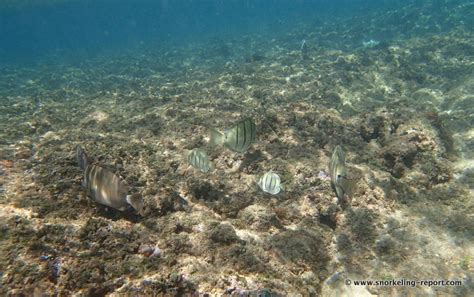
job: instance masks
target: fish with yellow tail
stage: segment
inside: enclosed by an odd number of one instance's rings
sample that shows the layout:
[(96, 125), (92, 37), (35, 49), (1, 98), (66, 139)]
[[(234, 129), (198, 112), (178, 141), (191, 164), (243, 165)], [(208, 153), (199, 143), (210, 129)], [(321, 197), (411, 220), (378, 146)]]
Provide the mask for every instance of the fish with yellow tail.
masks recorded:
[(212, 146), (223, 145), (232, 150), (236, 152), (242, 153), (246, 152), (251, 145), (256, 141), (256, 126), (254, 122), (251, 118), (246, 118), (223, 132), (220, 132), (214, 129), (211, 130), (211, 135), (209, 144)]
[(77, 160), (80, 167), (84, 172), (83, 186), (86, 190), (88, 195), (95, 201), (101, 204), (121, 211), (125, 211), (131, 207), (143, 216), (143, 202), (141, 198), (136, 195), (128, 195), (129, 189), (119, 176), (107, 169), (98, 165), (93, 164), (81, 146), (77, 145), (76, 152)]

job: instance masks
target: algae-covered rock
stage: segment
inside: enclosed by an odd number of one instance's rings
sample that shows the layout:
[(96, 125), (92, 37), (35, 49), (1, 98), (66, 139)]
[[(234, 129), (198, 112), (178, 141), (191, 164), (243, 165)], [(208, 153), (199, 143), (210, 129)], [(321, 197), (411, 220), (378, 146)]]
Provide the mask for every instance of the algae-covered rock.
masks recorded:
[(316, 230), (303, 230), (289, 230), (280, 232), (272, 236), (269, 240), (271, 247), (277, 251), (282, 261), (288, 261), (292, 263), (291, 267), (309, 267), (316, 273), (320, 273), (324, 268), (329, 258), (328, 252), (326, 247), (326, 243), (323, 241), (324, 237)]
[(365, 208), (360, 208), (358, 209), (350, 210), (347, 215), (347, 220), (346, 225), (351, 232), (354, 239), (359, 242), (369, 244), (373, 243), (375, 239), (376, 233), (376, 225), (375, 225), (377, 217), (376, 213)]
[(243, 210), (239, 212), (239, 217), (240, 215), (242, 221), (245, 222), (246, 227), (250, 227), (252, 229), (259, 231), (266, 231), (272, 227), (277, 228), (281, 228), (282, 226), (278, 218), (272, 209), (257, 205), (250, 205)]
[(214, 223), (209, 226), (209, 238), (216, 243), (227, 244), (235, 242), (239, 240), (239, 238), (236, 233), (234, 229), (231, 225), (223, 223), (222, 224), (216, 223)]

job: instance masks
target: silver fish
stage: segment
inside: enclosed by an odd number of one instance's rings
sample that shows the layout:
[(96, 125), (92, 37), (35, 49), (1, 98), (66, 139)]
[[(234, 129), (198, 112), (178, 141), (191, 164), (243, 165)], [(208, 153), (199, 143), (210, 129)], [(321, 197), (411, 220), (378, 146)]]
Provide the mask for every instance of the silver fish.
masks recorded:
[(213, 146), (222, 144), (232, 150), (240, 153), (244, 153), (256, 140), (256, 126), (254, 122), (251, 118), (247, 118), (237, 123), (236, 125), (222, 133), (214, 129), (211, 130), (210, 145)]
[(329, 166), (330, 175), (332, 184), (334, 188), (339, 201), (341, 202), (344, 201), (345, 197), (348, 193), (348, 189), (349, 183), (348, 185), (347, 170), (345, 164), (345, 156), (343, 151), (341, 147), (337, 145), (332, 155), (331, 160)]
[(86, 189), (88, 195), (94, 200), (99, 203), (121, 211), (128, 209), (131, 205), (138, 213), (143, 214), (143, 202), (141, 198), (136, 195), (128, 195), (129, 190), (120, 177), (109, 170), (98, 165), (92, 164), (84, 151), (79, 145), (77, 148), (77, 158), (79, 165), (84, 171), (83, 185)]
[(282, 190), (281, 181), (280, 177), (275, 173), (273, 173), (270, 169), (270, 171), (264, 174), (259, 180), (258, 184), (261, 189), (265, 192), (275, 195), (279, 193)]
[(212, 162), (209, 160), (209, 156), (207, 154), (204, 150), (199, 148), (195, 148), (188, 154), (187, 159), (189, 164), (202, 172), (207, 173), (208, 171), (212, 171), (214, 167)]

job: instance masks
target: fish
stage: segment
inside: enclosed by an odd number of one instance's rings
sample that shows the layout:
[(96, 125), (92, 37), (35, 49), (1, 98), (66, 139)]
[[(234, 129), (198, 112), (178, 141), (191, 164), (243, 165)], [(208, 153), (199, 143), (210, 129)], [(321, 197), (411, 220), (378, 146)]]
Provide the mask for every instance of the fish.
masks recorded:
[(337, 145), (333, 153), (329, 164), (329, 168), (331, 180), (332, 185), (336, 193), (339, 202), (343, 202), (348, 194), (349, 190), (349, 180), (347, 176), (347, 169), (345, 163), (345, 156), (343, 151), (340, 145)]
[(84, 170), (84, 175), (82, 184), (86, 191), (89, 197), (98, 203), (115, 209), (121, 211), (125, 211), (131, 207), (139, 213), (142, 214), (144, 209), (143, 200), (137, 195), (128, 195), (129, 190), (127, 186), (118, 175), (107, 169), (99, 165), (93, 164), (81, 146), (78, 145), (76, 149), (77, 160), (80, 168)]
[(265, 192), (275, 195), (277, 194), (283, 189), (279, 175), (270, 170), (261, 177), (258, 182), (259, 187)]
[(209, 156), (207, 154), (205, 150), (199, 148), (195, 148), (188, 154), (187, 159), (189, 164), (196, 169), (200, 170), (201, 172), (206, 173), (213, 170), (215, 168), (214, 167), (213, 163), (209, 160)]
[(222, 133), (215, 129), (211, 129), (210, 145), (213, 146), (219, 145), (223, 145), (232, 150), (240, 153), (244, 153), (256, 140), (256, 126), (254, 122), (251, 118), (247, 118), (235, 124), (231, 129), (226, 130)]
[(307, 40), (303, 39), (300, 47), (300, 50), (302, 53), (306, 53), (307, 52), (307, 48), (306, 41)]

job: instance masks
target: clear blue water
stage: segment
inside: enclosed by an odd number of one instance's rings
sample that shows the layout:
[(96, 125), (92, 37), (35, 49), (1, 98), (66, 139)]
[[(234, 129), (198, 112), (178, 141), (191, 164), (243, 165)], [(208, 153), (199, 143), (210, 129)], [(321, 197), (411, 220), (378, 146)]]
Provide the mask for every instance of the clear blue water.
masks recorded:
[(159, 43), (182, 43), (209, 38), (238, 38), (245, 34), (262, 33), (277, 36), (283, 34), (298, 24), (306, 23), (310, 26), (316, 26), (325, 20), (331, 20), (337, 17), (359, 15), (367, 13), (371, 10), (384, 8), (388, 9), (407, 1), (355, 1), (341, 0), (337, 1), (321, 0), (317, 1), (301, 0), (249, 0), (245, 1), (201, 0), (182, 0), (178, 1), (162, 0), (157, 1), (141, 0), (136, 1), (126, 0), (112, 1), (108, 0), (90, 1), (38, 1), (34, 5), (27, 1), (10, 1), (0, 7), (0, 24), (1, 64), (22, 63), (30, 63), (46, 58), (62, 59), (93, 56), (104, 51), (117, 50), (129, 50), (135, 47)]

